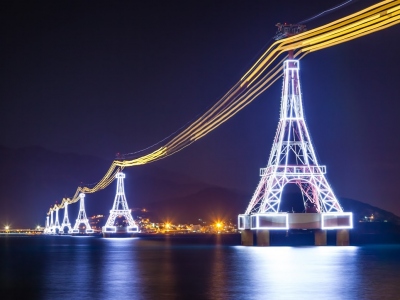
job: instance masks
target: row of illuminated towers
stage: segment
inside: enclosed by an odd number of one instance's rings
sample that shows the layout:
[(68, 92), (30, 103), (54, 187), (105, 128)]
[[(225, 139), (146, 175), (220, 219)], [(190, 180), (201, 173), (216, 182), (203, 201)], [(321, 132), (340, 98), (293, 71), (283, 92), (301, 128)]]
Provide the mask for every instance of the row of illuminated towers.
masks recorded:
[[(299, 187), (303, 197), (304, 212), (323, 215), (330, 214), (329, 218), (346, 218), (346, 224), (339, 228), (351, 228), (352, 216), (344, 212), (330, 186), (325, 176), (326, 166), (319, 165), (304, 117), (299, 70), (299, 60), (289, 59), (284, 62), (284, 70), (280, 117), (275, 137), (273, 143), (267, 167), (261, 170), (261, 179), (244, 214), (238, 216), (239, 229), (251, 229), (274, 228), (276, 222), (274, 218), (278, 216), (281, 211), (280, 206), (284, 188), (287, 184), (294, 184)], [(138, 227), (133, 220), (125, 196), (123, 183), (124, 173), (117, 173), (117, 191), (112, 210), (106, 224), (103, 228), (103, 233), (115, 233), (117, 229), (114, 223), (118, 216), (124, 216), (128, 224), (125, 232), (138, 232)], [(56, 208), (56, 220), (53, 222), (53, 209), (50, 216), (50, 224), (47, 216), (46, 233), (54, 234), (58, 229), (68, 227), (70, 233), (79, 233), (79, 225), (85, 223), (87, 233), (93, 232), (87, 219), (84, 207), (84, 195), (80, 194), (80, 210), (73, 230), (68, 219), (67, 206), (66, 204), (63, 223), (59, 225), (58, 214), (58, 208)], [(285, 228), (288, 228), (288, 215), (284, 214), (286, 224)], [(340, 223), (345, 221), (335, 220)]]
[[(80, 207), (74, 227), (71, 226), (68, 215), (68, 202), (65, 203), (64, 217), (62, 223), (59, 222), (59, 209), (57, 206), (55, 210), (51, 210), (50, 216), (46, 216), (46, 224), (44, 232), (46, 234), (55, 234), (64, 233), (64, 229), (67, 228), (69, 234), (77, 234), (81, 233), (79, 228), (83, 223), (86, 235), (94, 232), (90, 225), (89, 221), (86, 214), (84, 200), (85, 194), (81, 193), (79, 196), (80, 200)], [(117, 188), (113, 206), (110, 212), (110, 214), (105, 226), (103, 226), (102, 231), (104, 233), (117, 233), (117, 228), (115, 222), (117, 217), (125, 217), (128, 226), (124, 228), (126, 233), (134, 233), (140, 230), (132, 218), (131, 211), (128, 206), (124, 190), (124, 186), (123, 179), (125, 178), (125, 174), (121, 172), (116, 173), (117, 183)], [(55, 221), (53, 215), (55, 211)]]

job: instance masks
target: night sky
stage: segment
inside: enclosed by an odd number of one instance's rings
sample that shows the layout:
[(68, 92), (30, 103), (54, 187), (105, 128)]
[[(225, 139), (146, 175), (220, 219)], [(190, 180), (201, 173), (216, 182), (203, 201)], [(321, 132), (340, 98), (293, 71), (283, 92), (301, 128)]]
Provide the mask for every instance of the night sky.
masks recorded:
[[(344, 1), (241, 1), (235, 0), (159, 1), (4, 1), (0, 4), (1, 68), (0, 144), (12, 148), (37, 145), (56, 152), (86, 154), (112, 160), (116, 154), (138, 151), (160, 141), (203, 112), (236, 83), (271, 41), (278, 22), (299, 22)], [(399, 117), (400, 99), (399, 44), (400, 24), (393, 27), (350, 42), (310, 54), (301, 61), (301, 77), (306, 120), (321, 164), (327, 166), (328, 178), (337, 196), (360, 200), (400, 215), (399, 183), (400, 155), (400, 121)], [(275, 85), (233, 118), (196, 143), (172, 156), (154, 163), (161, 168), (177, 171), (208, 183), (252, 193), (259, 181), (259, 168), (266, 166), (278, 120), (282, 81), (278, 81)], [(348, 14), (378, 1), (359, 1), (342, 9), (307, 23), (308, 28), (313, 28)], [(43, 214), (49, 209), (44, 204)]]

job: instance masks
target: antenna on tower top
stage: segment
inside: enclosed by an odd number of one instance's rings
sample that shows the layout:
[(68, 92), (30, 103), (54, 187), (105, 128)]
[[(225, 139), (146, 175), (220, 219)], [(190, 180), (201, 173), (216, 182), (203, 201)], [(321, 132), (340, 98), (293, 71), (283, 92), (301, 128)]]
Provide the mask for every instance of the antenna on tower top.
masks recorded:
[(284, 38), (298, 34), (302, 32), (306, 31), (306, 25), (300, 24), (277, 23), (276, 25), (278, 28), (278, 29), (274, 37), (275, 40), (279, 40)]
[[(303, 32), (306, 31), (306, 25), (300, 24), (277, 23), (276, 26), (278, 27), (278, 31), (276, 33), (274, 37), (275, 40), (278, 40), (286, 38)], [(293, 59), (293, 50), (289, 50), (289, 59)]]

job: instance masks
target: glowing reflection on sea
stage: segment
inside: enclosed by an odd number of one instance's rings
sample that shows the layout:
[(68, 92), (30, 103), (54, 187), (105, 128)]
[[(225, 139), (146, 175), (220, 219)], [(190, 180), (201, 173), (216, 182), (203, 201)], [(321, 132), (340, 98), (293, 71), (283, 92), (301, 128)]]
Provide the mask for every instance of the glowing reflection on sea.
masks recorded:
[(354, 247), (247, 247), (224, 244), (221, 239), (202, 237), (192, 239), (168, 236), (148, 239), (139, 238), (117, 239), (62, 237), (24, 237), (0, 238), (0, 291), (10, 299), (186, 299), (351, 299), (397, 299), (400, 292), (400, 245), (385, 245)]

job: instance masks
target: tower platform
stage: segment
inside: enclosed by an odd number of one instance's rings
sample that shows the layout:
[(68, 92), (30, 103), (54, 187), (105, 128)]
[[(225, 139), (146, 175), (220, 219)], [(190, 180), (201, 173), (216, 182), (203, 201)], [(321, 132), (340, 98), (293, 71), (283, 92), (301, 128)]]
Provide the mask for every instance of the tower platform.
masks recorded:
[(238, 215), (238, 229), (243, 230), (247, 229), (256, 230), (262, 229), (275, 230), (304, 229), (319, 229), (323, 230), (344, 229), (349, 229), (353, 228), (352, 213), (346, 212), (339, 212), (337, 213), (259, 213), (248, 215), (244, 214)]

